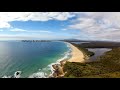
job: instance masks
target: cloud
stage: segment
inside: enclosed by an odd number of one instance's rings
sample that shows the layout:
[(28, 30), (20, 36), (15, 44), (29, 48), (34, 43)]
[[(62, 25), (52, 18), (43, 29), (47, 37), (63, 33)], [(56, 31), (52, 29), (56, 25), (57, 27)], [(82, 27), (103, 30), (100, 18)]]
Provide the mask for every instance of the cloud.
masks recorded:
[(21, 32), (34, 33), (54, 33), (52, 31), (44, 30), (26, 30), (17, 28), (13, 28), (8, 31), (15, 32)]
[(65, 31), (68, 29), (65, 28), (60, 30)]
[(4, 22), (0, 21), (0, 28), (10, 28), (10, 24), (8, 22), (2, 21)]
[(26, 32), (28, 30), (26, 30), (15, 28), (16, 29), (12, 29), (9, 31), (16, 32)]
[(38, 30), (36, 31), (26, 31), (29, 32), (38, 33), (42, 32), (40, 33), (54, 33), (52, 31), (42, 30)]
[(76, 13), (78, 14), (78, 18), (70, 25), (69, 24), (68, 28), (74, 30), (78, 30), (80, 31), (79, 36), (80, 37), (82, 33), (86, 34), (87, 37), (85, 38), (90, 37), (92, 38), (90, 39), (97, 40), (109, 40), (120, 41), (120, 12), (79, 12), (81, 13)]
[[(40, 21), (44, 22), (50, 20), (57, 20), (62, 21), (67, 20), (73, 17), (75, 17), (75, 18), (71, 20), (70, 25), (68, 25), (68, 27), (60, 30), (67, 31), (68, 31), (70, 34), (73, 30), (73, 34), (76, 29), (77, 31), (77, 33), (75, 33), (75, 38), (81, 38), (81, 37), (85, 39), (100, 40), (116, 40), (120, 41), (120, 12), (0, 12), (0, 28), (11, 28), (10, 22), (15, 21)], [(53, 33), (53, 32), (46, 30), (36, 30), (38, 31), (32, 30), (31, 31), (19, 29), (15, 28), (16, 29), (10, 29), (11, 32), (22, 32), (41, 33)], [(2, 29), (1, 31), (3, 31)], [(70, 32), (69, 31), (70, 29)]]
[(60, 20), (61, 21), (66, 20), (75, 16), (75, 14), (70, 12), (0, 12), (0, 28), (8, 28), (12, 26), (8, 23), (14, 21), (30, 21), (28, 20), (35, 21), (41, 21), (56, 20)]

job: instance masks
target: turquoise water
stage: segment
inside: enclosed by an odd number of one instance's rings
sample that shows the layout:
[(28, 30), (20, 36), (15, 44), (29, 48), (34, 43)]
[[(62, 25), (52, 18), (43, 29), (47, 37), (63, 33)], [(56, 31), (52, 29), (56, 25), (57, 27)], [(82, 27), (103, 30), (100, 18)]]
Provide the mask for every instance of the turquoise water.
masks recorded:
[(22, 71), (21, 77), (23, 78), (30, 77), (45, 77), (51, 74), (51, 69), (52, 69), (51, 65), (59, 60), (62, 60), (62, 58), (68, 58), (69, 54), (68, 54), (70, 49), (67, 45), (66, 43), (62, 42), (30, 42), (12, 41), (8, 41), (10, 42), (4, 41), (0, 41), (0, 77), (5, 76), (3, 75), (8, 75), (8, 76), (12, 75), (17, 71)]

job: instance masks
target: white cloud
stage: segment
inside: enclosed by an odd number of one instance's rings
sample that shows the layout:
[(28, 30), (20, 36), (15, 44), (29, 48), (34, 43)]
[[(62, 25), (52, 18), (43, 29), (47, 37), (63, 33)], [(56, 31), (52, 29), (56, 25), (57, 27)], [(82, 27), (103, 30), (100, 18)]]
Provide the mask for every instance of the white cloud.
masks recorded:
[(79, 18), (79, 22), (78, 22), (74, 24), (69, 26), (70, 28), (77, 29), (83, 29), (91, 27), (95, 24), (95, 21), (93, 19), (87, 18)]
[(8, 22), (2, 21), (4, 22), (0, 21), (0, 28), (10, 28), (10, 24)]
[(16, 29), (12, 29), (9, 31), (16, 32), (26, 32), (28, 30), (26, 30), (15, 28)]
[(13, 28), (8, 31), (15, 32), (21, 32), (34, 33), (54, 33), (52, 31), (44, 30), (26, 30), (17, 28)]
[(48, 33), (52, 33), (54, 32), (48, 31), (38, 31), (41, 32)]
[[(83, 33), (84, 33), (90, 37), (92, 37), (92, 39), (99, 40), (103, 40), (101, 39), (106, 40), (104, 39), (109, 40), (117, 40), (115, 41), (119, 40), (120, 42), (120, 12), (80, 12), (82, 13), (77, 13), (78, 15), (78, 17), (73, 24), (69, 25), (68, 28), (71, 29), (80, 30), (82, 34)], [(79, 38), (81, 34), (77, 33), (79, 34)]]
[[(85, 35), (89, 37), (86, 37), (84, 35), (82, 36), (86, 38), (91, 37), (89, 38), (100, 40), (104, 39), (109, 40), (119, 40), (120, 42), (120, 12), (0, 12), (0, 28), (8, 28), (13, 27), (10, 24), (10, 22), (15, 21), (30, 21), (28, 20), (35, 21), (45, 21), (43, 22), (50, 20), (58, 20), (62, 21), (67, 20), (72, 17), (76, 17), (76, 19), (71, 22), (72, 24), (67, 27), (69, 28), (62, 29), (63, 31), (71, 29), (72, 30), (78, 30), (81, 32), (79, 33), (78, 31), (76, 38), (80, 38), (82, 33), (87, 34)], [(41, 32), (46, 33), (53, 33), (53, 32), (45, 30), (39, 30), (37, 31), (33, 30), (31, 31), (19, 29), (10, 29), (10, 31), (19, 32), (28, 32), (37, 33)]]
[(29, 32), (38, 33), (42, 32), (40, 33), (54, 33), (52, 31), (42, 30), (37, 31), (39, 30), (35, 31), (26, 31)]
[(27, 20), (35, 21), (41, 21), (56, 20), (62, 20), (60, 21), (66, 20), (70, 18), (75, 16), (75, 14), (74, 13), (66, 12), (0, 12), (0, 28), (9, 28), (10, 26), (9, 22), (14, 21), (29, 21)]
[(65, 28), (60, 30), (64, 31), (69, 30)]

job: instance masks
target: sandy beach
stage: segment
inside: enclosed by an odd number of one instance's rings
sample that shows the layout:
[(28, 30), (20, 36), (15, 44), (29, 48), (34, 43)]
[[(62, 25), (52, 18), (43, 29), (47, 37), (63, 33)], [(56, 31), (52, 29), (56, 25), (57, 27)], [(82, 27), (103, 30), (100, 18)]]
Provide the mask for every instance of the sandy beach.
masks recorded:
[(83, 51), (81, 51), (76, 47), (73, 45), (69, 43), (66, 44), (70, 44), (69, 45), (72, 50), (71, 54), (72, 56), (70, 59), (66, 60), (64, 60), (60, 61), (60, 64), (55, 64), (51, 66), (55, 69), (53, 75), (55, 77), (63, 77), (64, 76), (66, 72), (63, 72), (63, 68), (65, 63), (67, 62), (65, 61), (74, 62), (81, 62), (81, 63), (85, 62), (84, 58), (84, 54), (81, 52)]
[(83, 51), (81, 51), (76, 47), (73, 45), (69, 43), (68, 43), (70, 46), (72, 50), (72, 53), (71, 51), (72, 57), (67, 61), (72, 62), (84, 62), (84, 54), (81, 52)]

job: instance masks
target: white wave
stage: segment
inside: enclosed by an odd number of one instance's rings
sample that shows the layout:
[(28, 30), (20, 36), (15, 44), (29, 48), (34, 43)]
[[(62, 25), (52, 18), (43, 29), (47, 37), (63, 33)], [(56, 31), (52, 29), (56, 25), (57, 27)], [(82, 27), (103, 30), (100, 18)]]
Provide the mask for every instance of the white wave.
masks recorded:
[(70, 49), (69, 51), (65, 52), (65, 54), (63, 58), (58, 59), (55, 63), (51, 63), (51, 64), (47, 66), (49, 66), (51, 70), (51, 74), (48, 76), (53, 76), (54, 71), (55, 69), (51, 66), (55, 64), (60, 64), (60, 61), (70, 58), (71, 54), (71, 53)]
[(17, 71), (13, 74), (15, 75), (9, 76), (5, 75), (1, 78), (20, 78), (21, 76), (22, 71)]
[(38, 72), (36, 73), (35, 73), (29, 76), (28, 78), (47, 78), (47, 74), (44, 72)]
[[(34, 73), (28, 77), (31, 78), (44, 78), (53, 77), (53, 74), (55, 69), (53, 67), (54, 64), (60, 64), (60, 61), (70, 58), (71, 54), (71, 49), (69, 44), (67, 42), (67, 47), (69, 47), (69, 49), (66, 53), (65, 51), (64, 54), (61, 54), (65, 56), (59, 59), (54, 63), (49, 64), (46, 68), (41, 69), (40, 68), (38, 72)], [(50, 74), (43, 72), (46, 71), (47, 71), (50, 70)], [(66, 42), (65, 41), (65, 43), (66, 43)]]
[(67, 43), (67, 47), (71, 47), (70, 46), (68, 42), (64, 42), (66, 45)]
[(66, 43), (66, 44), (70, 51), (72, 51), (72, 49), (69, 43), (67, 42), (63, 42), (65, 43)]
[[(70, 54), (70, 52), (68, 51), (64, 53), (64, 57), (59, 59), (54, 63), (49, 64), (46, 68), (41, 69), (40, 68), (38, 72), (34, 73), (27, 78), (45, 78), (52, 77), (54, 72), (54, 68), (51, 66), (55, 64), (60, 64), (60, 61), (67, 59)], [(49, 74), (44, 72), (50, 70), (50, 73)]]
[(5, 75), (1, 78), (10, 78), (10, 76), (7, 76)]
[(14, 74), (14, 78), (20, 78), (21, 76), (21, 71), (16, 71)]

